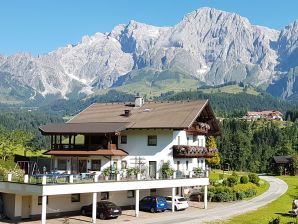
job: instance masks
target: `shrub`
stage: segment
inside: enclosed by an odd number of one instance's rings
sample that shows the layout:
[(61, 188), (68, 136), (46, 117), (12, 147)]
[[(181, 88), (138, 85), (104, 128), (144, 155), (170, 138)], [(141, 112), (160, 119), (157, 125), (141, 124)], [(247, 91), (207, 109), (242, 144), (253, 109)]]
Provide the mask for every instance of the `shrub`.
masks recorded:
[(280, 223), (280, 219), (278, 216), (277, 218), (273, 218), (270, 222), (269, 220), (269, 224), (279, 224)]
[(236, 192), (237, 200), (241, 200), (245, 198), (246, 198), (246, 193), (244, 192), (238, 192), (237, 194)]
[(245, 192), (246, 197), (252, 197), (256, 195), (256, 190), (254, 189), (249, 189), (249, 190)]
[(227, 184), (229, 187), (233, 187), (234, 186), (238, 183), (238, 179), (234, 176), (231, 176), (227, 178)]
[(241, 176), (240, 179), (240, 183), (242, 184), (246, 184), (250, 181), (249, 180), (248, 176)]
[(249, 181), (249, 182), (253, 183), (257, 185), (259, 185), (260, 178), (259, 177), (257, 174), (250, 174), (248, 175)]
[(238, 179), (240, 177), (238, 175), (234, 170), (231, 175), (232, 176)]
[(228, 184), (227, 179), (224, 179), (222, 182), (223, 187), (224, 186), (227, 186)]
[(224, 174), (219, 174), (219, 180), (223, 180), (224, 178)]
[(255, 190), (257, 189), (257, 186), (255, 184), (251, 183), (246, 183), (248, 184), (239, 184), (233, 187), (232, 190), (237, 193), (242, 192), (247, 192), (247, 191), (252, 189)]

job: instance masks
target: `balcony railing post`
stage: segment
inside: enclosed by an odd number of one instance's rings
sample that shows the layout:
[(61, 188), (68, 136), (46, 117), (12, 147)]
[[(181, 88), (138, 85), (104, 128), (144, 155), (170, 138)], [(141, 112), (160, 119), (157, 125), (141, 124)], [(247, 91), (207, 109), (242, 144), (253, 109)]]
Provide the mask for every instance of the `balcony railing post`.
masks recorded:
[(116, 180), (119, 181), (120, 181), (120, 174), (118, 172), (116, 175)]
[(193, 176), (193, 171), (189, 171), (189, 178), (192, 178)]
[(29, 181), (29, 176), (30, 175), (26, 174), (24, 176), (24, 183), (28, 183)]
[(141, 178), (141, 174), (139, 173), (137, 173), (137, 180), (140, 180)]
[(12, 181), (12, 174), (10, 172), (7, 176), (7, 181), (10, 182)]
[(156, 176), (157, 181), (159, 178), (159, 173), (157, 171)]
[(47, 177), (46, 176), (42, 176), (42, 185), (46, 185), (47, 183)]
[(100, 175), (96, 174), (94, 176), (94, 182), (98, 182), (99, 176)]
[(176, 179), (176, 175), (177, 175), (175, 170), (173, 173), (173, 179)]
[(69, 177), (69, 183), (73, 183), (73, 176), (72, 173)]

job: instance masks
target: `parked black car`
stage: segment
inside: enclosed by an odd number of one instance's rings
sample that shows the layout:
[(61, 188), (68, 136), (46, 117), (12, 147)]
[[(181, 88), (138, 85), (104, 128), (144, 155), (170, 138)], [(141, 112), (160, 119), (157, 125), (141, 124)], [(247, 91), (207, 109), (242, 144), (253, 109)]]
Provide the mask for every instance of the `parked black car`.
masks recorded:
[[(122, 211), (120, 207), (109, 201), (99, 201), (101, 202), (97, 202), (97, 217), (99, 217), (101, 219), (112, 218), (116, 218), (122, 214)], [(92, 204), (86, 206), (82, 206), (81, 210), (81, 214), (84, 215), (92, 215)]]

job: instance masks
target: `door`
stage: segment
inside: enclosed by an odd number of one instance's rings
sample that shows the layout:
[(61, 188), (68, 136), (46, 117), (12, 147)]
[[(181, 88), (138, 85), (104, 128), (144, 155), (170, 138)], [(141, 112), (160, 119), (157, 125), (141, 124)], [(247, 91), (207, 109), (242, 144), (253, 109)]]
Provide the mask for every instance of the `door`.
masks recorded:
[(86, 173), (87, 171), (87, 160), (79, 160), (79, 173)]
[(31, 196), (22, 196), (22, 213), (21, 218), (24, 219), (30, 218), (31, 206)]
[(152, 178), (156, 178), (156, 169), (157, 171), (156, 164), (157, 164), (156, 161), (149, 161), (149, 176)]

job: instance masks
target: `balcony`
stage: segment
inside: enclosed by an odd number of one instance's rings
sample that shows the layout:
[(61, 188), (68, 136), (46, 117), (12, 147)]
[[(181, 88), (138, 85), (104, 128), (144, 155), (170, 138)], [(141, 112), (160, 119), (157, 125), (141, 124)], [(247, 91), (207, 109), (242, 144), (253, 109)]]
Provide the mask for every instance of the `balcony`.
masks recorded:
[(176, 158), (209, 158), (214, 157), (215, 153), (218, 152), (218, 149), (216, 148), (207, 147), (197, 146), (177, 145), (174, 145), (173, 148), (173, 157)]

